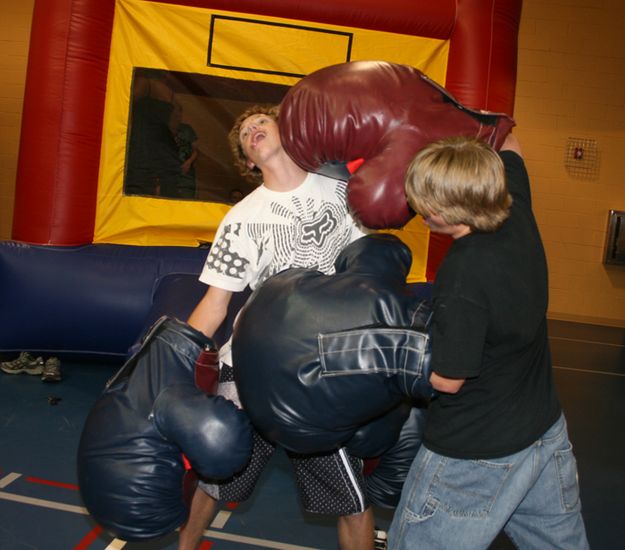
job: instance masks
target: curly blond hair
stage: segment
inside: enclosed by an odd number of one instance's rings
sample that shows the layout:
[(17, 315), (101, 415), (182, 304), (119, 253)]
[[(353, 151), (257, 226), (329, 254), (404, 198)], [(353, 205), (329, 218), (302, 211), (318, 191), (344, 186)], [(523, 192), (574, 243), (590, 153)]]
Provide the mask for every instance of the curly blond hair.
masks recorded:
[(228, 140), (233, 157), (235, 166), (243, 177), (252, 182), (257, 184), (261, 184), (263, 179), (262, 172), (255, 166), (251, 169), (247, 164), (248, 159), (242, 149), (239, 137), (240, 129), (243, 122), (249, 117), (258, 114), (264, 114), (269, 116), (277, 122), (279, 115), (279, 105), (255, 105), (248, 108), (237, 117), (232, 128), (229, 133)]

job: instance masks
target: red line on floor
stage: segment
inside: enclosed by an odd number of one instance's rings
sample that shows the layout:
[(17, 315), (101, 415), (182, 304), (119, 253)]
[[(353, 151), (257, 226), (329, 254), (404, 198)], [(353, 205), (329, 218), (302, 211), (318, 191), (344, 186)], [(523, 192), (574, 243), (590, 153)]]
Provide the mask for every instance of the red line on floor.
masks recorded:
[(203, 541), (198, 548), (198, 550), (208, 550), (212, 547), (213, 543), (212, 541)]
[(103, 529), (98, 525), (96, 525), (74, 548), (73, 550), (86, 550), (99, 536)]
[(34, 477), (25, 477), (26, 481), (36, 483), (52, 486), (68, 489), (75, 490), (79, 490), (78, 485), (52, 481)]

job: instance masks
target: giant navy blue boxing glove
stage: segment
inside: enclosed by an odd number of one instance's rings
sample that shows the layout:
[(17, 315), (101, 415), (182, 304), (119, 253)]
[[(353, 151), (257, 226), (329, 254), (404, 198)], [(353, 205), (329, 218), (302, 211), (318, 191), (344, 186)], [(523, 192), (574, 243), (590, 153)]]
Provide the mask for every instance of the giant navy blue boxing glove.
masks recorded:
[(424, 428), (426, 409), (422, 407), (412, 407), (409, 415), (404, 422), (394, 444), (381, 455), (372, 473), (365, 477), (367, 496), (372, 503), (383, 508), (395, 508), (399, 501), (404, 482), (415, 457), (421, 445)]
[(414, 214), (409, 210), (404, 191), (405, 171), (417, 152), (430, 142), (454, 135), (472, 136), (483, 139), (498, 150), (515, 122), (505, 114), (472, 110), (460, 104), (449, 93), (413, 67), (379, 61), (355, 61), (326, 67), (308, 75), (291, 88), (282, 101), (279, 123), (283, 147), (296, 163), (308, 171), (316, 171), (326, 163), (365, 160), (348, 182), (348, 203), (364, 225), (371, 228), (402, 227)]
[(389, 411), (357, 428), (347, 442), (347, 446), (351, 454), (363, 458), (379, 457), (395, 446), (403, 426), (408, 419), (413, 406), (410, 400), (404, 400)]
[(109, 382), (88, 416), (81, 436), (77, 458), (80, 492), (87, 509), (100, 525), (116, 536), (126, 540), (144, 540), (172, 532), (186, 520), (188, 512), (183, 491), (184, 468), (182, 453), (186, 456), (194, 470), (203, 477), (217, 479), (228, 478), (244, 467), (250, 456), (252, 447), (252, 432), (247, 416), (231, 402), (219, 396), (209, 396), (196, 387), (194, 379), (194, 365), (202, 350), (213, 342), (191, 327), (174, 319), (162, 318), (151, 330), (140, 349)]
[[(429, 337), (426, 331), (430, 315), (429, 305), (414, 294), (405, 281), (411, 262), (410, 250), (392, 235), (376, 234), (364, 237), (347, 246), (335, 261), (335, 275), (325, 275), (314, 270), (290, 269), (273, 276), (257, 289), (239, 315), (233, 334), (233, 359), (236, 366), (235, 378), (243, 406), (258, 430), (267, 438), (295, 452), (306, 454), (332, 450), (349, 444), (353, 437), (359, 455), (374, 456), (380, 450), (374, 438), (369, 438), (371, 447), (367, 449), (362, 437), (355, 437), (359, 429), (371, 422), (385, 423), (405, 398), (429, 396), (433, 390), (429, 384)], [(398, 416), (397, 434), (407, 414)], [(371, 431), (385, 437), (384, 429)]]

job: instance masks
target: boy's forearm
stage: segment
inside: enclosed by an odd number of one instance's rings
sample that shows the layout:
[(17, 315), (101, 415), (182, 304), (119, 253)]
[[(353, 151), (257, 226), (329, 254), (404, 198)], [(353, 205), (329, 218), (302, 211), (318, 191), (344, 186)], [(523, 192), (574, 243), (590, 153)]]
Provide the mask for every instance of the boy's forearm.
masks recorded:
[(430, 383), (435, 390), (445, 393), (457, 393), (463, 385), (466, 379), (453, 378), (445, 377), (440, 375), (433, 371), (430, 377)]
[(202, 332), (207, 336), (212, 338), (215, 333), (226, 317), (228, 305), (231, 296), (230, 292), (211, 287), (197, 305), (187, 320), (188, 324), (194, 328)]

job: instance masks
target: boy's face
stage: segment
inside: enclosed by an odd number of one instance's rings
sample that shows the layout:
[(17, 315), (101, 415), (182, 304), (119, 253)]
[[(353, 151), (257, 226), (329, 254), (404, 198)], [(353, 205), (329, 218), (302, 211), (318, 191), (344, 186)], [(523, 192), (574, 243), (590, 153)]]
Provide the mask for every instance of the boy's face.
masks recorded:
[(454, 239), (459, 238), (471, 232), (469, 226), (462, 224), (450, 224), (445, 221), (445, 219), (439, 214), (432, 213), (427, 216), (423, 216), (423, 221), (425, 225), (427, 225), (432, 232), (449, 235)]
[(240, 127), (239, 134), (239, 140), (243, 151), (248, 161), (248, 167), (260, 166), (277, 151), (281, 150), (282, 148), (277, 122), (269, 115), (261, 113), (252, 115), (244, 120)]

